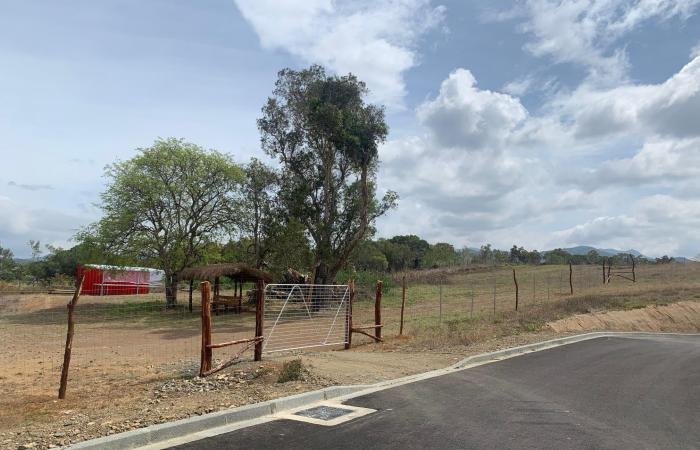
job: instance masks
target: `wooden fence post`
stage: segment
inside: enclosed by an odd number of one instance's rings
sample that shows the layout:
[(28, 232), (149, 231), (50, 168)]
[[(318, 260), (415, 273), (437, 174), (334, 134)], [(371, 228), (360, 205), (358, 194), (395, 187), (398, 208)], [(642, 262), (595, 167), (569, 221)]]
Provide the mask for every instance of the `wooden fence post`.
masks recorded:
[(68, 319), (66, 341), (64, 353), (64, 360), (62, 368), (61, 375), (58, 397), (60, 399), (65, 399), (68, 377), (72, 348), (72, 344), (74, 332), (74, 310), (80, 296), (85, 276), (83, 274), (80, 278), (73, 296), (71, 300), (67, 305), (68, 313)]
[(605, 259), (603, 259), (602, 266), (602, 274), (603, 284), (606, 284), (605, 269)]
[[(264, 304), (265, 298), (264, 294), (265, 284), (263, 280), (258, 280), (256, 290), (257, 288), (256, 297), (256, 321), (255, 338), (263, 337)], [(262, 359), (263, 340), (261, 339), (255, 344), (254, 357), (254, 361), (261, 361)]]
[(401, 306), (400, 327), (399, 336), (403, 336), (404, 320), (404, 315), (406, 296), (406, 277), (407, 276), (403, 275), (402, 280), (402, 301)]
[(353, 314), (353, 305), (355, 290), (354, 280), (350, 282), (350, 297), (348, 302), (347, 313), (347, 325), (346, 338), (345, 349), (347, 350), (351, 348), (352, 338)]
[(572, 264), (570, 261), (569, 266), (569, 276), (570, 292), (572, 296), (574, 294), (573, 281), (573, 275)]
[(211, 331), (211, 285), (209, 281), (205, 281), (200, 284), (201, 294), (201, 319), (202, 331), (201, 350), (200, 373), (200, 377), (203, 377), (205, 373), (211, 370), (212, 364)]
[(192, 313), (193, 309), (193, 296), (194, 280), (190, 280), (189, 285), (189, 312)]
[(518, 281), (517, 281), (515, 269), (513, 267), (513, 278), (515, 286), (515, 310), (518, 311), (519, 297), (519, 290)]
[(635, 264), (634, 256), (631, 256), (632, 264), (632, 279), (633, 283), (636, 283)]
[(381, 332), (382, 328), (381, 317), (381, 311), (382, 289), (382, 281), (378, 279), (376, 286), (375, 311), (375, 336), (381, 340)]

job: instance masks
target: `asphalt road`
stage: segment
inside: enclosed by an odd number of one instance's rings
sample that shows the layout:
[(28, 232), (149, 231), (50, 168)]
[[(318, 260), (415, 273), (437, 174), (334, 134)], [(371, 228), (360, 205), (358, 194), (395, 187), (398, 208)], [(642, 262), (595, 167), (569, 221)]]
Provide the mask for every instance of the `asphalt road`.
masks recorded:
[(602, 338), (559, 347), (393, 388), (350, 400), (346, 404), (377, 409), (374, 413), (331, 428), (289, 420), (274, 421), (183, 445), (178, 449), (247, 448), (488, 448), (494, 449), (513, 448), (635, 448), (700, 448), (700, 338), (696, 336), (670, 337), (652, 338)]

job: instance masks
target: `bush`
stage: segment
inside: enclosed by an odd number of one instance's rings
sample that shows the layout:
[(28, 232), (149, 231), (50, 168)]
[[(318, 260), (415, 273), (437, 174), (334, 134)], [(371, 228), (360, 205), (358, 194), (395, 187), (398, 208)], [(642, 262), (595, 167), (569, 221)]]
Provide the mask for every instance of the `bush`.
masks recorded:
[(280, 383), (285, 383), (289, 381), (297, 381), (302, 379), (305, 370), (301, 359), (300, 358), (291, 360), (284, 363), (280, 372), (277, 382)]

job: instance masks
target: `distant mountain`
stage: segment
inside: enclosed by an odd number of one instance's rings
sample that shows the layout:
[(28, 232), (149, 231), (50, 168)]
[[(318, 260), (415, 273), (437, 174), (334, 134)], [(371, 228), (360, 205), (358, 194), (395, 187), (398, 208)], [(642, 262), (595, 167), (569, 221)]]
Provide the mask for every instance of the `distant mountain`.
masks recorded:
[(638, 251), (633, 249), (626, 250), (608, 249), (603, 249), (597, 248), (590, 246), (577, 246), (576, 247), (566, 248), (561, 249), (572, 255), (584, 255), (588, 254), (591, 250), (595, 250), (599, 255), (608, 257), (618, 255), (616, 254), (622, 253), (631, 254), (636, 257), (644, 256)]

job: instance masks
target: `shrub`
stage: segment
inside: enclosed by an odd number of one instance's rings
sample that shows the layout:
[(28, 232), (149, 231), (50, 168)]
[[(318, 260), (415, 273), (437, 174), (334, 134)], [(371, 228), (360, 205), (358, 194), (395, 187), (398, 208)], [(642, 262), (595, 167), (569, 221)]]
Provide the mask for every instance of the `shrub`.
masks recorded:
[(280, 383), (284, 383), (290, 381), (296, 381), (302, 379), (303, 374), (305, 370), (301, 359), (299, 358), (297, 359), (291, 360), (284, 363), (280, 372), (277, 382)]

